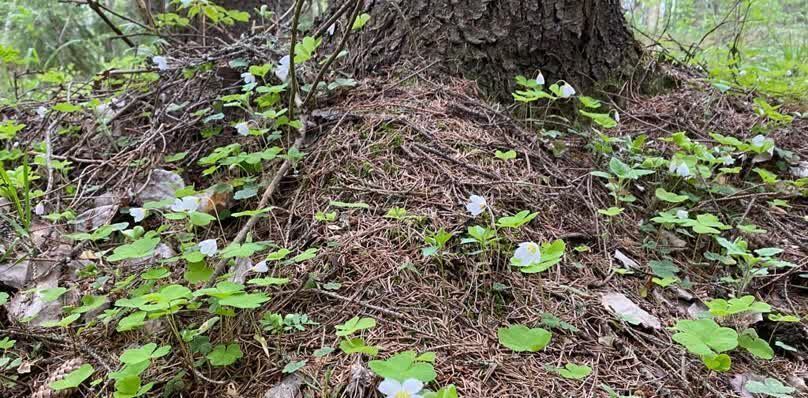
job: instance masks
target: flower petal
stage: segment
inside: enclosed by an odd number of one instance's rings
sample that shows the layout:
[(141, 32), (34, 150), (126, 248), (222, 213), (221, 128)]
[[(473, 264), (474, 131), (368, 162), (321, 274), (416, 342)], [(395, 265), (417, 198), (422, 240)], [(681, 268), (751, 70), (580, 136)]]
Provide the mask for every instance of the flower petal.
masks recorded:
[(391, 396), (397, 393), (402, 390), (402, 385), (398, 381), (391, 379), (386, 379), (380, 383), (378, 387), (378, 391), (386, 395)]
[(411, 394), (416, 394), (422, 390), (424, 385), (420, 380), (414, 379), (408, 379), (403, 382), (402, 386), (403, 390)]

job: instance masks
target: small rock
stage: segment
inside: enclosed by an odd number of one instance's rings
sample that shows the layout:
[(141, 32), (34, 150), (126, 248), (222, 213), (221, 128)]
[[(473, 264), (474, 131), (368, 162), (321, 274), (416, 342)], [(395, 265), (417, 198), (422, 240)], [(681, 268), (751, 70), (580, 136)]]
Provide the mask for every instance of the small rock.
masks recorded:
[(265, 393), (264, 398), (297, 398), (302, 397), (301, 388), (303, 381), (302, 377), (295, 373), (287, 376), (278, 384), (273, 387)]
[(141, 205), (146, 202), (159, 201), (176, 198), (176, 191), (186, 187), (182, 177), (175, 173), (162, 169), (154, 169), (150, 174), (148, 181), (143, 185), (139, 191), (135, 193), (134, 200), (137, 204)]

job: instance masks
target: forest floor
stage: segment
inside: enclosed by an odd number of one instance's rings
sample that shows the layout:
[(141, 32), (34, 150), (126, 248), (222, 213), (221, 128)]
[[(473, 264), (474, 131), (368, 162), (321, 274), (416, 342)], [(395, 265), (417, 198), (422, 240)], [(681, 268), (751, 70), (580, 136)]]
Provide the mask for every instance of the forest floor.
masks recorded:
[[(121, 95), (105, 122), (91, 112), (61, 113), (52, 126), (37, 117), (32, 103), (14, 117), (32, 127), (17, 138), (23, 142), (50, 140), (51, 161), (71, 161), (73, 170), (43, 178), (51, 189), (71, 185), (73, 196), (48, 195), (47, 209), (73, 209), (79, 222), (50, 222), (35, 215), (29, 273), (18, 287), (3, 281), (12, 301), (0, 310), (0, 337), (10, 335), (17, 343), (10, 351), (23, 360), (13, 381), (5, 381), (4, 398), (48, 394), (48, 384), (78, 357), (100, 371), (117, 368), (123, 350), (151, 342), (174, 347), (141, 377), (156, 384), (151, 394), (185, 390), (184, 396), (259, 397), (283, 380), (308, 397), (373, 397), (378, 380), (367, 368), (368, 355), (341, 353), (334, 327), (355, 316), (375, 318), (377, 326), (362, 333), (365, 342), (380, 349), (379, 359), (404, 351), (435, 352), (436, 385), (455, 384), (462, 397), (608, 397), (611, 389), (626, 397), (752, 397), (743, 387), (747, 381), (773, 377), (805, 392), (807, 336), (805, 322), (779, 323), (759, 314), (722, 320), (739, 331), (750, 327), (774, 347), (774, 359), (764, 361), (742, 350), (731, 351), (731, 371), (715, 373), (671, 338), (676, 321), (698, 317), (709, 300), (737, 295), (738, 267), (710, 262), (702, 253), (722, 251), (712, 239), (675, 228), (659, 228), (648, 220), (673, 207), (654, 196), (659, 186), (699, 196), (688, 210), (691, 216), (713, 212), (729, 225), (753, 224), (767, 233), (737, 233), (753, 248), (780, 247), (778, 259), (792, 264), (753, 278), (744, 291), (769, 304), (773, 313), (808, 316), (808, 203), (803, 192), (785, 183), (800, 163), (788, 164), (783, 154), (808, 160), (808, 120), (797, 118), (769, 129), (778, 150), (770, 160), (753, 164), (751, 157), (738, 157), (739, 173), (720, 176), (720, 183), (734, 190), (699, 191), (698, 184), (669, 176), (666, 168), (646, 179), (631, 181), (623, 188), (637, 198), (613, 218), (598, 211), (616, 206), (605, 180), (590, 173), (607, 169), (610, 156), (670, 158), (678, 148), (666, 139), (683, 130), (694, 142), (713, 143), (711, 131), (749, 141), (768, 120), (757, 112), (750, 93), (723, 94), (700, 79), (680, 79), (675, 89), (654, 96), (628, 95), (619, 100), (620, 124), (599, 136), (580, 128), (581, 120), (558, 122), (557, 130), (537, 134), (538, 123), (511, 117), (512, 109), (480, 100), (474, 82), (460, 80), (437, 81), (418, 75), (405, 79), (366, 79), (328, 99), (306, 118), (302, 160), (268, 162), (262, 177), (231, 166), (206, 176), (200, 161), (215, 149), (238, 143), (243, 154), (263, 150), (269, 142), (265, 136), (240, 136), (228, 123), (240, 120), (235, 107), (220, 120), (196, 112), (224, 95), (239, 93), (238, 77), (222, 78), (222, 70), (204, 72), (187, 80), (177, 68), (148, 89)], [(64, 234), (132, 221), (126, 209), (140, 207), (170, 188), (193, 186), (199, 190), (226, 183), (238, 190), (254, 180), (279, 180), (270, 198), (271, 210), (259, 215), (249, 238), (310, 256), (269, 266), (271, 277), (289, 279), (284, 286), (258, 287), (272, 299), (253, 310), (239, 310), (208, 329), (209, 343), (237, 342), (244, 356), (229, 367), (213, 367), (196, 354), (193, 375), (176, 341), (176, 327), (196, 329), (213, 315), (204, 307), (190, 307), (131, 331), (117, 332), (115, 326), (127, 312), (104, 312), (139, 289), (175, 283), (199, 289), (205, 281), (189, 281), (190, 266), (180, 256), (188, 242), (183, 233), (232, 243), (247, 219), (231, 214), (253, 210), (267, 183), (245, 199), (215, 197), (217, 222), (185, 229), (183, 222), (152, 216), (140, 223), (146, 231), (161, 228), (162, 246), (137, 261), (114, 262), (107, 258), (119, 239), (71, 241)], [(567, 243), (563, 261), (541, 273), (525, 274), (509, 263), (516, 242), (549, 242), (558, 239)], [(549, 345), (539, 352), (515, 352), (498, 343), (498, 329), (516, 324), (545, 328), (554, 334)], [(497, 228), (497, 240), (484, 248), (460, 241), (474, 225), (489, 226), (498, 218), (525, 210), (538, 214), (521, 228)], [(61, 306), (82, 307), (82, 297), (104, 297), (70, 324), (47, 328), (34, 325), (62, 319)], [(253, 267), (263, 258), (257, 254), (235, 260), (227, 276), (242, 281), (262, 274)], [(267, 332), (264, 313), (297, 314), (278, 335)], [(557, 368), (569, 363), (590, 366), (591, 374), (581, 380), (561, 377)], [(424, 256), (432, 232), (442, 229), (455, 235), (433, 255)], [(97, 385), (81, 385), (72, 396), (107, 396), (113, 385), (102, 380)], [(475, 219), (465, 210), (470, 194), (484, 197), (490, 207)], [(51, 303), (41, 301), (34, 292), (61, 287), (70, 289)], [(778, 175), (778, 182), (762, 184), (752, 170), (760, 166)], [(660, 286), (660, 266), (675, 274), (676, 283)], [(647, 135), (647, 145), (636, 149), (621, 138)], [(499, 159), (494, 153), (516, 150), (516, 159)], [(8, 248), (9, 258), (24, 252), (23, 245)], [(225, 127), (216, 135), (204, 129), (214, 125)], [(295, 137), (277, 138), (288, 149)], [(74, 132), (50, 134), (69, 125)], [(281, 176), (282, 163), (292, 166)]]

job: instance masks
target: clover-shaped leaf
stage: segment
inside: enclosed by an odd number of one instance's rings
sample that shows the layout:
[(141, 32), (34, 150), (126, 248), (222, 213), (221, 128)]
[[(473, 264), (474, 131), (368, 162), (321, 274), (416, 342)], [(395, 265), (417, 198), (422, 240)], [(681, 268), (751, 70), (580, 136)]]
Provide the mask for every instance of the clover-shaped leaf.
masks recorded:
[(552, 333), (542, 328), (529, 328), (523, 325), (513, 325), (506, 328), (499, 328), (497, 332), (499, 343), (516, 352), (536, 352), (541, 350), (548, 345), (552, 337)]
[(423, 359), (430, 359), (419, 357), (414, 351), (408, 351), (396, 354), (386, 360), (375, 360), (368, 363), (369, 368), (376, 374), (381, 377), (387, 379), (392, 379), (401, 382), (408, 379), (416, 379), (426, 383), (430, 382), (435, 379), (437, 375), (431, 362)]
[(216, 366), (227, 366), (233, 364), (239, 359), (243, 357), (242, 351), (237, 343), (233, 343), (228, 345), (220, 344), (215, 346), (211, 352), (207, 354), (206, 358), (210, 361), (211, 365)]
[(756, 301), (753, 295), (747, 295), (742, 297), (728, 300), (722, 299), (717, 299), (709, 301), (705, 303), (709, 309), (710, 313), (714, 316), (728, 316), (746, 312), (753, 313), (766, 313), (771, 311), (771, 306), (764, 302)]
[(673, 340), (682, 345), (691, 353), (704, 357), (711, 357), (716, 354), (734, 349), (738, 344), (738, 337), (737, 332), (733, 329), (719, 326), (713, 319), (703, 319), (701, 320), (682, 320), (678, 321), (674, 328), (679, 332), (671, 336)]
[(790, 398), (792, 393), (796, 392), (795, 388), (785, 385), (777, 379), (771, 378), (766, 378), (763, 382), (751, 380), (747, 381), (744, 387), (748, 392), (755, 394), (761, 394), (778, 398)]
[(592, 372), (592, 368), (586, 365), (580, 365), (572, 363), (567, 363), (563, 368), (561, 367), (546, 366), (545, 368), (550, 371), (554, 372), (567, 379), (581, 380), (587, 377)]
[(368, 329), (372, 328), (376, 326), (376, 319), (366, 317), (362, 318), (354, 317), (342, 324), (334, 326), (337, 330), (336, 335), (339, 336), (348, 336), (353, 334), (361, 330)]
[(92, 375), (95, 371), (92, 365), (88, 364), (83, 364), (82, 366), (66, 375), (62, 379), (52, 382), (49, 386), (55, 391), (56, 391), (78, 387), (81, 383)]

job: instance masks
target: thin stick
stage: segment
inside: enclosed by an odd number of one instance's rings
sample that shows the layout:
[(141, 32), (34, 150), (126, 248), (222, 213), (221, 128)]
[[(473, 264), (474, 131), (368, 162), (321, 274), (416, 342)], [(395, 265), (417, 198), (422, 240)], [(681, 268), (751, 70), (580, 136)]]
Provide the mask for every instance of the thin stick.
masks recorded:
[(349, 21), (344, 34), (340, 42), (337, 47), (319, 71), (314, 81), (308, 94), (300, 107), (305, 107), (314, 96), (317, 91), (317, 87), (326, 72), (342, 50), (343, 50), (352, 31), (351, 28), (355, 22), (361, 8), (362, 0), (357, 0)]
[(128, 45), (132, 48), (136, 47), (135, 43), (130, 40), (106, 15), (95, 0), (89, 0), (85, 3), (110, 27), (111, 31), (112, 30)]
[[(276, 173), (264, 192), (256, 209), (261, 209), (266, 207), (273, 194), (286, 174), (292, 166), (292, 161), (288, 156)], [(231, 243), (241, 243), (258, 220), (259, 215), (257, 214), (250, 217), (245, 225), (239, 231), (237, 235)], [(210, 287), (214, 282), (223, 273), (226, 263), (225, 259), (216, 264), (213, 274), (205, 286)], [(290, 149), (299, 149), (302, 145), (305, 139), (305, 123), (304, 128)]]
[(295, 7), (295, 11), (291, 27), (291, 41), (289, 53), (289, 67), (290, 85), (289, 83), (290, 94), (288, 106), (288, 116), (289, 120), (294, 120), (294, 113), (295, 101), (297, 97), (297, 83), (295, 69), (295, 50), (297, 38), (297, 33), (301, 11), (304, 0), (297, 0)]

